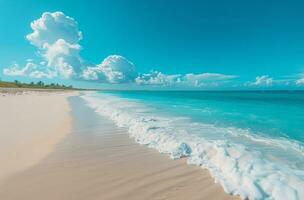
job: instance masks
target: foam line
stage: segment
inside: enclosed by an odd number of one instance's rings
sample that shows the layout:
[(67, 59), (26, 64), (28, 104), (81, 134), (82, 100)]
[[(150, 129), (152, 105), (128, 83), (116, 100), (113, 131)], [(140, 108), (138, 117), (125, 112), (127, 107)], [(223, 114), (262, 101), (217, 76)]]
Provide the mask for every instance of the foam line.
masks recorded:
[[(244, 199), (258, 199), (297, 200), (304, 199), (304, 173), (302, 169), (291, 166), (278, 158), (270, 159), (271, 155), (267, 155), (258, 149), (269, 148), (277, 151), (282, 148), (286, 148), (294, 154), (301, 154), (303, 157), (303, 146), (292, 141), (284, 141), (256, 136), (248, 131), (231, 127), (224, 128), (222, 127), (218, 128), (210, 124), (196, 123), (192, 123), (183, 118), (165, 117), (153, 113), (151, 109), (143, 103), (117, 97), (107, 94), (87, 93), (82, 96), (95, 111), (101, 115), (111, 118), (118, 126), (128, 128), (129, 135), (137, 142), (158, 150), (159, 152), (169, 154), (172, 159), (177, 159), (183, 157), (187, 157), (188, 164), (194, 164), (208, 169), (217, 182), (221, 184), (226, 192), (235, 195), (239, 195)], [(194, 130), (201, 131), (202, 135), (192, 134), (189, 130)], [(209, 133), (213, 137), (207, 137)], [(205, 138), (203, 133), (207, 133)], [(285, 146), (290, 143), (290, 147)]]

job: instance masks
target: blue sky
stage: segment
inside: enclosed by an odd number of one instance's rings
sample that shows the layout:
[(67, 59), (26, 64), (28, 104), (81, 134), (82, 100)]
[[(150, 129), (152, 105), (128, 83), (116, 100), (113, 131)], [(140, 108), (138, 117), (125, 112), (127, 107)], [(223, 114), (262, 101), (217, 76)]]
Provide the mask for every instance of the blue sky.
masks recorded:
[[(26, 1), (0, 0), (0, 35), (0, 75), (2, 80), (8, 80), (60, 82), (81, 87), (123, 88), (168, 88), (231, 89), (270, 88), (274, 89), (289, 88), (301, 89), (304, 85), (304, 1), (162, 1), (158, 0), (144, 1), (127, 0), (97, 1), (77, 1), (63, 0), (56, 3), (50, 0), (40, 1)], [(35, 29), (30, 25), (35, 19), (47, 24), (46, 31), (38, 27), (39, 36), (34, 36)], [(72, 17), (72, 22), (65, 21), (68, 17)]]

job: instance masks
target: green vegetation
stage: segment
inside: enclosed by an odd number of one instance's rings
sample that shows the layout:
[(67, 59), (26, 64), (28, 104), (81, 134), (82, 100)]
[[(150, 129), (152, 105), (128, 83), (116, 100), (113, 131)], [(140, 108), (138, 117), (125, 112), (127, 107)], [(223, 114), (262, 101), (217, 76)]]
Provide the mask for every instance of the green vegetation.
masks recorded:
[(45, 83), (41, 81), (28, 83), (22, 83), (17, 80), (16, 80), (13, 82), (5, 82), (0, 80), (0, 87), (17, 88), (31, 88), (48, 89), (73, 89), (73, 86), (71, 85), (67, 86), (63, 84), (53, 83), (49, 84), (45, 84)]

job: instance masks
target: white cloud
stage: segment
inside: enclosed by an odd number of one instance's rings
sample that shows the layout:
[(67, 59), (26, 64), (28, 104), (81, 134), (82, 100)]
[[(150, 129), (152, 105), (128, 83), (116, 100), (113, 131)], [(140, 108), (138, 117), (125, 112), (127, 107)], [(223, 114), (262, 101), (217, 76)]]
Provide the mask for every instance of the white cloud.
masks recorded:
[(297, 80), (296, 81), (296, 85), (300, 86), (304, 85), (304, 77), (302, 78), (301, 78)]
[(57, 75), (56, 72), (49, 68), (45, 66), (38, 65), (34, 63), (30, 60), (28, 60), (28, 61), (24, 67), (19, 66), (18, 64), (14, 64), (10, 67), (9, 68), (5, 68), (3, 71), (4, 74), (10, 76), (27, 76), (33, 78), (52, 78), (56, 76)]
[[(82, 74), (82, 78), (89, 81), (94, 81), (101, 80), (100, 75), (101, 74), (102, 74), (98, 68), (96, 67), (88, 67), (88, 68), (84, 70)], [(105, 80), (105, 77), (102, 79)]]
[(216, 86), (220, 84), (231, 80), (236, 78), (237, 76), (232, 75), (228, 75), (216, 73), (202, 73), (200, 74), (186, 74), (184, 80), (189, 83), (189, 84), (197, 87), (210, 86)]
[(244, 85), (249, 86), (270, 86), (272, 85), (274, 81), (273, 78), (267, 75), (263, 75), (261, 76), (257, 76), (254, 82), (248, 82)]
[(98, 65), (98, 66), (104, 74), (109, 82), (112, 83), (121, 83), (132, 82), (135, 78), (137, 75), (134, 64), (125, 58), (121, 56), (117, 55), (111, 55), (104, 59), (102, 63)]
[(78, 44), (71, 44), (62, 39), (58, 39), (56, 42), (51, 45), (47, 44), (45, 44), (45, 51), (42, 55), (47, 62), (49, 67), (53, 67), (58, 73), (58, 75), (64, 78), (70, 78), (78, 72), (80, 72), (82, 65), (80, 55), (79, 57), (80, 45)]
[(180, 82), (181, 77), (183, 77), (179, 74), (173, 75), (166, 75), (160, 72), (156, 71), (152, 71), (149, 73), (147, 73), (139, 75), (135, 80), (136, 83), (142, 85), (156, 85), (169, 86), (174, 84), (178, 82)]
[(304, 86), (304, 73), (298, 73), (300, 74), (293, 75), (294, 81), (294, 83), (298, 86)]
[(75, 44), (79, 42), (82, 38), (82, 33), (78, 29), (78, 23), (72, 18), (68, 16), (61, 12), (55, 12), (51, 13), (45, 11), (39, 19), (35, 20), (31, 23), (31, 27), (34, 31), (25, 37), (35, 46), (42, 49), (44, 48), (46, 44), (50, 45), (55, 43), (59, 38), (71, 44)]
[(126, 83), (133, 82), (137, 75), (134, 64), (122, 56), (116, 55), (111, 55), (104, 59), (100, 64), (95, 67), (90, 67), (83, 71), (82, 77), (87, 80), (97, 80), (101, 82), (116, 83)]
[(181, 86), (207, 87), (212, 86), (216, 86), (236, 78), (237, 77), (233, 75), (229, 75), (214, 73), (209, 73), (193, 74), (191, 73), (183, 75), (179, 74), (167, 75), (157, 71), (152, 71), (149, 73), (143, 74), (139, 76), (135, 79), (136, 84), (147, 85), (155, 85), (170, 86), (174, 85)]
[[(72, 18), (68, 16), (61, 12), (56, 12), (52, 13), (48, 12), (44, 12), (39, 19), (35, 20), (31, 23), (31, 27), (34, 31), (26, 36), (27, 40), (33, 45), (37, 47), (38, 51), (42, 58), (41, 65), (46, 69), (40, 68), (41, 73), (35, 72), (35, 76), (48, 77), (44, 74), (50, 67), (52, 71), (55, 71), (55, 75), (62, 78), (66, 78), (77, 77), (77, 73), (80, 73), (82, 66), (82, 60), (79, 54), (81, 47), (78, 43), (82, 38), (82, 33), (78, 29), (78, 25), (76, 21)], [(16, 67), (12, 69), (6, 68), (5, 70), (8, 74), (18, 76), (24, 76), (28, 70), (24, 66), (24, 69), (20, 69), (20, 66), (16, 71)], [(32, 64), (33, 60), (32, 59), (28, 59), (27, 62)], [(43, 64), (47, 62), (47, 65)]]
[(231, 80), (236, 78), (237, 76), (214, 73), (190, 74), (174, 74), (168, 75), (161, 72), (155, 71), (151, 71), (150, 73), (138, 74), (135, 70), (135, 66), (129, 61), (125, 58), (117, 55), (113, 55), (108, 57), (100, 64), (95, 67), (90, 67), (83, 71), (82, 77), (86, 80), (90, 80), (102, 82), (113, 83), (131, 83), (133, 82), (139, 85), (143, 85), (168, 86), (173, 86), (200, 87), (217, 86)]
[(15, 63), (16, 64), (14, 64), (8, 68), (4, 68), (3, 73), (4, 74), (10, 76), (25, 76), (26, 74), (27, 68), (25, 67), (23, 68), (19, 67), (19, 65)]

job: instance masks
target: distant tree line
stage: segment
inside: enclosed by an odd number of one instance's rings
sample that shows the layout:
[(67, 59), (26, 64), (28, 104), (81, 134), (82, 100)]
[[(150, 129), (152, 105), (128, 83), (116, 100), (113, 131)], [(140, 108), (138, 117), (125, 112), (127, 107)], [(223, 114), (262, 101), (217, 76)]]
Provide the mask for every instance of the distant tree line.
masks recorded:
[(73, 87), (72, 85), (68, 85), (68, 86), (63, 84), (53, 83), (47, 84), (42, 81), (27, 83), (23, 83), (17, 80), (16, 80), (13, 82), (5, 82), (0, 80), (0, 87), (8, 87), (31, 88), (39, 88), (56, 89), (73, 89)]

